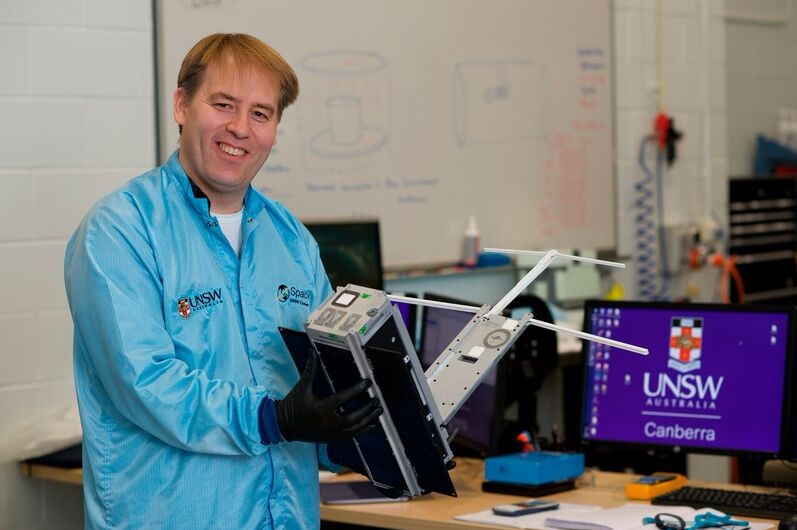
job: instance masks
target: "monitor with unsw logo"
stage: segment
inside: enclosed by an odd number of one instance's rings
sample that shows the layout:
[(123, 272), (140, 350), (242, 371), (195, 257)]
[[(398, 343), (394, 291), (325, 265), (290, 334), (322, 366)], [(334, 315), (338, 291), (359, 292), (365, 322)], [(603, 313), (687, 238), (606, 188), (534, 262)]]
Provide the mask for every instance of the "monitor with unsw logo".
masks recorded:
[(745, 455), (777, 456), (789, 451), (788, 400), (789, 370), (793, 366), (795, 312), (792, 306), (730, 305), (684, 303), (588, 301), (585, 306), (584, 331), (648, 348), (649, 356), (637, 355), (601, 344), (590, 342), (584, 345), (584, 376), (581, 436), (585, 447), (626, 446), (653, 450)]

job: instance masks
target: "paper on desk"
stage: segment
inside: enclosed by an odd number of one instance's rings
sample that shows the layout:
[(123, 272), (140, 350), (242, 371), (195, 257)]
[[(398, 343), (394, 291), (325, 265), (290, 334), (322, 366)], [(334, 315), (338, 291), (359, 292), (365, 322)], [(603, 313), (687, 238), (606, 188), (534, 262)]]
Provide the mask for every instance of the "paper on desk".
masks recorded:
[[(549, 511), (518, 516), (502, 516), (494, 514), (491, 509), (478, 512), (459, 515), (453, 517), (454, 519), (471, 522), (483, 523), (501, 526), (524, 529), (529, 529), (550, 530), (545, 525), (545, 519), (553, 512)], [(560, 507), (555, 512), (569, 518), (601, 510), (598, 506), (576, 504), (560, 503)]]
[[(694, 520), (696, 515), (710, 511), (719, 515), (724, 515), (723, 512), (706, 508), (696, 510), (690, 507), (678, 506), (657, 506), (635, 503), (628, 503), (620, 507), (604, 509), (589, 513), (573, 515), (553, 512), (547, 512), (544, 523), (547, 527), (570, 530), (655, 530), (655, 524), (643, 525), (642, 521), (644, 517), (653, 517), (659, 513), (668, 513), (681, 516), (687, 523)], [(765, 530), (773, 526), (766, 523), (750, 523), (750, 530)]]
[(687, 507), (673, 507), (667, 506), (665, 510), (661, 507), (647, 504), (628, 503), (620, 507), (603, 509), (597, 512), (586, 514), (577, 514), (573, 516), (551, 512), (546, 515), (545, 524), (550, 527), (571, 530), (629, 530), (643, 527), (642, 518), (649, 516), (654, 516), (659, 513), (664, 512), (675, 514), (687, 519), (694, 519), (695, 510)]

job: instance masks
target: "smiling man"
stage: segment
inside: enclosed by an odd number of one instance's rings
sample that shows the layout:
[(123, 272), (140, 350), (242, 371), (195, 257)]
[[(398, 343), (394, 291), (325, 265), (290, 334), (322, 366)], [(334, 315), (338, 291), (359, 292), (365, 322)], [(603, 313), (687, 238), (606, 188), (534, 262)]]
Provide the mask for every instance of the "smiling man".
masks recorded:
[[(319, 528), (318, 462), (328, 463), (324, 442), (348, 438), (374, 425), (382, 411), (374, 398), (352, 412), (341, 413), (343, 403), (367, 392), (366, 380), (323, 400), (311, 392), (318, 359), (313, 355), (300, 376), (280, 338), (277, 327), (301, 329), (310, 312), (331, 293), (315, 241), (291, 213), (250, 186), (275, 143), (282, 113), (298, 96), (298, 81), (292, 69), (276, 51), (256, 38), (241, 34), (214, 34), (199, 41), (183, 60), (174, 97), (174, 117), (181, 135), (179, 148), (164, 165), (136, 178), (92, 207), (67, 245), (64, 280), (74, 323), (74, 371), (83, 432), (83, 471), (86, 528), (177, 529), (183, 528), (290, 529)], [(303, 292), (302, 298), (280, 296), (285, 292)]]

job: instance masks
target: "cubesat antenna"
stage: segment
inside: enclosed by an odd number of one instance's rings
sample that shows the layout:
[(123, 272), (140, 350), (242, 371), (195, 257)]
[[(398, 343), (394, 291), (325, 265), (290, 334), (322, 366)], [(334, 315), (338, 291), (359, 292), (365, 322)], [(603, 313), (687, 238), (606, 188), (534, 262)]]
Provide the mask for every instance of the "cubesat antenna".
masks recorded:
[[(616, 267), (625, 267), (620, 263), (562, 254), (555, 250), (544, 252), (484, 249), (488, 251), (508, 253), (541, 254), (541, 260), (494, 306), (474, 307), (388, 295), (383, 291), (352, 285), (340, 287), (309, 316), (304, 332), (282, 329), (282, 335), (298, 366), (302, 367), (311, 349), (319, 353), (322, 369), (314, 385), (318, 395), (328, 395), (366, 378), (374, 383), (368, 391), (371, 397), (378, 397), (384, 411), (377, 427), (350, 440), (330, 444), (328, 448), (336, 461), (368, 477), (376, 487), (389, 496), (419, 496), (433, 491), (456, 497), (456, 492), (448, 472), (454, 464), (446, 425), (486, 375), (530, 325), (575, 335), (584, 339), (646, 355), (647, 349), (533, 319), (531, 312), (518, 320), (501, 315), (505, 308), (520, 294), (558, 257)], [(391, 300), (473, 312), (473, 317), (424, 374), (398, 309), (391, 304)], [(353, 408), (360, 403), (348, 403)]]

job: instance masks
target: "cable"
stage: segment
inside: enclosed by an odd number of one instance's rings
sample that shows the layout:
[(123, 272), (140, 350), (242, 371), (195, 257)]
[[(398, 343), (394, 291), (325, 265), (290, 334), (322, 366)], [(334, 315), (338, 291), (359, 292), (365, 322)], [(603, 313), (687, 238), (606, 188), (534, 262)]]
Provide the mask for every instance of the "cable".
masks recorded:
[(657, 52), (658, 82), (658, 110), (663, 113), (665, 106), (665, 88), (664, 65), (664, 26), (663, 28), (664, 15), (663, 0), (658, 0), (656, 8), (657, 28)]
[(737, 300), (738, 303), (744, 303), (745, 294), (744, 283), (740, 273), (736, 266), (737, 256), (724, 256), (721, 254), (714, 254), (709, 257), (711, 265), (722, 268), (722, 273), (720, 279), (719, 294), (721, 303), (731, 303), (730, 289), (730, 282), (733, 281), (736, 288)]
[(639, 149), (639, 164), (645, 177), (634, 184), (634, 188), (638, 196), (634, 203), (637, 213), (635, 217), (636, 225), (636, 241), (638, 268), (637, 282), (638, 288), (638, 295), (641, 300), (651, 300), (655, 298), (657, 291), (656, 264), (655, 255), (655, 231), (653, 197), (654, 193), (651, 186), (655, 177), (645, 163), (645, 149), (649, 142), (656, 143), (656, 135), (649, 135), (642, 139)]
[(664, 171), (665, 151), (661, 149), (657, 149), (656, 170), (657, 200), (657, 211), (659, 238), (659, 261), (661, 265), (662, 275), (662, 283), (657, 295), (657, 299), (666, 298), (669, 288), (670, 278), (669, 255), (667, 249), (667, 244), (664, 221), (664, 194), (663, 187)]
[[(729, 276), (733, 279), (737, 292), (738, 303), (744, 303), (745, 295), (744, 283), (741, 274), (736, 266), (737, 256), (733, 255), (726, 262), (726, 270)], [(726, 277), (723, 283), (727, 288), (730, 280)], [(728, 296), (728, 303), (731, 302), (730, 296)]]
[[(637, 255), (637, 294), (640, 300), (654, 300), (662, 298), (668, 289), (669, 277), (663, 218), (663, 164), (669, 121), (664, 109), (663, 27), (663, 0), (658, 0), (657, 5), (657, 26), (658, 106), (659, 111), (654, 122), (655, 133), (643, 137), (639, 147), (638, 163), (645, 176), (633, 184), (637, 196), (634, 203), (637, 212), (635, 218), (636, 230), (635, 234)], [(655, 177), (645, 160), (645, 153), (648, 142), (654, 145), (657, 155)], [(658, 263), (656, 254), (657, 247), (661, 250), (662, 280), (660, 287), (658, 279)], [(658, 207), (654, 207), (654, 193), (656, 202)]]
[[(637, 212), (635, 219), (636, 223), (636, 242), (638, 266), (637, 284), (639, 297), (643, 300), (659, 300), (667, 298), (670, 280), (668, 257), (663, 218), (663, 190), (664, 154), (662, 150), (657, 148), (656, 176), (646, 164), (645, 151), (648, 142), (657, 145), (658, 135), (648, 135), (642, 139), (639, 150), (639, 164), (645, 176), (633, 185), (638, 197), (634, 202)], [(660, 284), (658, 277), (659, 264), (661, 264), (662, 275)], [(652, 190), (655, 181), (656, 191)], [(654, 195), (657, 204), (654, 208)], [(655, 255), (658, 247), (659, 255)]]

